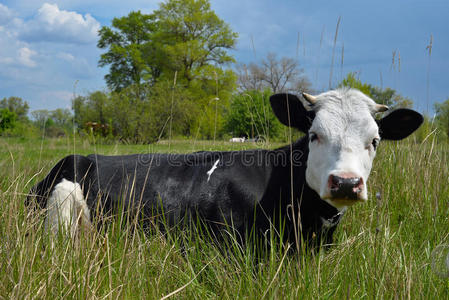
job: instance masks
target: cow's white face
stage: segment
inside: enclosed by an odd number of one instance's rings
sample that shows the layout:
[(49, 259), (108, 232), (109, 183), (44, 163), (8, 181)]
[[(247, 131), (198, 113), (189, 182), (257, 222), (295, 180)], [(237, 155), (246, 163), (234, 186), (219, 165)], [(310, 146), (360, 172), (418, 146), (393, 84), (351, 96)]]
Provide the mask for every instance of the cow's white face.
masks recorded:
[(385, 140), (401, 140), (417, 130), (423, 121), (422, 115), (410, 109), (397, 109), (381, 119), (375, 120), (375, 114), (387, 110), (386, 106), (377, 104), (371, 99), (359, 91), (352, 89), (342, 89), (327, 92), (317, 96), (303, 95), (312, 106), (304, 105), (295, 95), (287, 94), (277, 94), (270, 97), (271, 106), (276, 116), (284, 125), (296, 128), (308, 135), (309, 151), (306, 170), (306, 183), (319, 194), (322, 199), (339, 209), (357, 202), (366, 201), (368, 196), (367, 182), (375, 155), (377, 146), (381, 138)]
[(315, 97), (316, 101), (314, 108), (316, 115), (308, 132), (309, 136), (309, 154), (307, 162), (306, 179), (308, 185), (318, 193), (322, 199), (339, 209), (357, 202), (367, 200), (367, 182), (380, 138), (378, 125), (372, 116), (380, 109), (375, 102), (357, 90), (338, 90), (325, 93)]

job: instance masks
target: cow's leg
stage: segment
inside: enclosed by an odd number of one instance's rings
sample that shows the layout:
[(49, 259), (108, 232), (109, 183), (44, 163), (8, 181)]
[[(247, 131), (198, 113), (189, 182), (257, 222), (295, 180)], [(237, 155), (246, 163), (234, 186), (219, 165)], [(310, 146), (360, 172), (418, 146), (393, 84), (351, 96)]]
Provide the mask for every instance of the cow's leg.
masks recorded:
[(74, 239), (80, 230), (90, 226), (90, 212), (88, 208), (80, 185), (77, 183), (72, 182), (62, 178), (62, 181), (55, 186), (47, 202), (47, 208), (46, 206), (47, 213), (45, 223), (45, 231), (56, 234), (59, 230), (63, 230), (68, 233), (69, 232)]

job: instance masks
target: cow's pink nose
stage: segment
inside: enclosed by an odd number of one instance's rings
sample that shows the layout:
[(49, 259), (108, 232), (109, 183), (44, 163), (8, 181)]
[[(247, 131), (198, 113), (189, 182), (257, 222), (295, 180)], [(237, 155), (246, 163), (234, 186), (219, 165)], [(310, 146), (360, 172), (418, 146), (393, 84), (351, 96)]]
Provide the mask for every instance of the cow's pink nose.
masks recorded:
[(328, 184), (332, 198), (339, 199), (348, 199), (357, 200), (363, 188), (363, 179), (353, 174), (341, 174), (339, 175), (330, 175), (329, 177)]

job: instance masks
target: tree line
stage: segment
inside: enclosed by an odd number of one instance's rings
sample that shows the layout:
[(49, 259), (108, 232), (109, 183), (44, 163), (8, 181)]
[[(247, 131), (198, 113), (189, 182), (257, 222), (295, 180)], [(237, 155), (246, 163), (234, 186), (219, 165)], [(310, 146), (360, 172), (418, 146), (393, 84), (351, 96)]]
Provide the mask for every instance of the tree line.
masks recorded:
[[(0, 101), (0, 135), (17, 135), (34, 132), (48, 136), (59, 136), (76, 132), (83, 135), (98, 136), (109, 139), (135, 143), (150, 143), (162, 138), (187, 137), (202, 139), (214, 139), (232, 136), (245, 136), (250, 138), (262, 135), (266, 138), (285, 139), (286, 133), (271, 111), (269, 97), (272, 93), (283, 92), (297, 93), (302, 92), (317, 93), (295, 59), (286, 57), (279, 58), (273, 53), (258, 61), (247, 64), (237, 63), (231, 53), (235, 47), (238, 34), (212, 10), (209, 0), (169, 0), (160, 4), (158, 9), (149, 14), (134, 11), (123, 17), (113, 19), (110, 26), (103, 26), (99, 31), (98, 47), (103, 51), (98, 62), (99, 67), (108, 67), (108, 72), (105, 76), (107, 90), (95, 91), (74, 98), (72, 104), (73, 113), (67, 109), (31, 111), (32, 121), (28, 117), (29, 104), (17, 97), (9, 97)], [(357, 88), (379, 103), (393, 107), (409, 107), (413, 105), (412, 100), (404, 97), (391, 88), (382, 88), (361, 82), (357, 73), (349, 73), (338, 86)], [(443, 103), (435, 105), (436, 124), (449, 137), (449, 99)]]

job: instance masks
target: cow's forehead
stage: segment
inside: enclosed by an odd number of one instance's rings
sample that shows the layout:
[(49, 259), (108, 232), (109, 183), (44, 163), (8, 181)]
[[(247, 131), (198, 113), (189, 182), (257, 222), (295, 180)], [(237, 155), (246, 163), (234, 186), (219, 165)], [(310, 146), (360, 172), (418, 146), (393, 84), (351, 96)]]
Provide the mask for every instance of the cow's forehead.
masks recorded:
[(331, 135), (336, 132), (344, 132), (347, 134), (354, 132), (360, 133), (365, 132), (369, 135), (375, 134), (378, 129), (373, 117), (376, 103), (371, 99), (362, 93), (355, 90), (341, 89), (324, 93), (317, 96), (317, 102), (313, 108), (316, 114), (311, 130), (321, 130), (323, 134)]
[(351, 89), (339, 89), (337, 90), (329, 91), (316, 96), (317, 101), (313, 109), (317, 112), (321, 110), (325, 110), (332, 111), (336, 113), (340, 112), (346, 114), (346, 115), (354, 113), (355, 114), (365, 112), (372, 115), (375, 111), (375, 107), (376, 103), (371, 99), (360, 91)]

